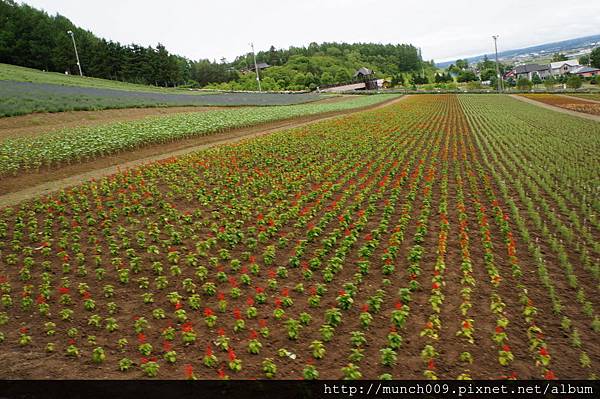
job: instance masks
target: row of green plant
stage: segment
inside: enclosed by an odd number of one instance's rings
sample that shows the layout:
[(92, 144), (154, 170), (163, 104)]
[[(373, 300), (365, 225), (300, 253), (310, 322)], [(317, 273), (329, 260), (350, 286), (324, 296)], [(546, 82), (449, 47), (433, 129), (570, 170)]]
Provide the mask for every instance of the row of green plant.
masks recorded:
[[(489, 104), (483, 104), (470, 97), (462, 100), (469, 120), (476, 132), (475, 141), (492, 178), (483, 175), (482, 165), (477, 166), (485, 186), (485, 192), (490, 201), (494, 203), (495, 219), (506, 236), (507, 245), (515, 242), (516, 238), (510, 232), (508, 213), (502, 211), (492, 180), (494, 180), (510, 210), (521, 237), (537, 267), (539, 277), (552, 304), (552, 312), (560, 318), (561, 328), (569, 335), (571, 345), (580, 351), (579, 358), (583, 370), (592, 368), (592, 360), (585, 348), (600, 331), (600, 326), (591, 301), (586, 298), (585, 289), (579, 282), (593, 278), (596, 282), (590, 286), (597, 291), (597, 265), (591, 267), (589, 257), (586, 270), (577, 270), (570, 262), (565, 248), (569, 247), (580, 255), (587, 253), (585, 240), (575, 243), (573, 239), (566, 239), (572, 235), (571, 228), (560, 221), (563, 215), (548, 206), (536, 183), (535, 175), (544, 169), (537, 166), (544, 164), (540, 159), (518, 169), (508, 155), (519, 154), (525, 141), (521, 135), (506, 134), (518, 131), (510, 123), (519, 123), (511, 118), (502, 118), (489, 108)], [(547, 161), (560, 162), (560, 157), (567, 153), (577, 157), (582, 156), (582, 149), (575, 149), (583, 144), (571, 139), (569, 144), (553, 147), (552, 157), (547, 153), (549, 146), (545, 147)], [(524, 112), (530, 112), (529, 120), (539, 126), (542, 114), (552, 119), (552, 112), (525, 107)], [(525, 290), (522, 303), (528, 319), (540, 312), (533, 305)], [(573, 296), (579, 302), (581, 315), (575, 314), (571, 307), (567, 314), (565, 302), (569, 302)], [(528, 138), (529, 144), (539, 144), (538, 140), (557, 134), (552, 130), (544, 130), (534, 139)], [(550, 359), (549, 351), (540, 349), (538, 362), (546, 367)], [(576, 130), (562, 128), (559, 136), (573, 137), (578, 134)], [(557, 288), (562, 279), (573, 291), (571, 295)], [(588, 324), (588, 336), (582, 337), (578, 326)], [(516, 264), (516, 247), (509, 247), (509, 254)], [(528, 150), (527, 157), (539, 156), (541, 152)], [(561, 163), (563, 171), (568, 172), (571, 166), (567, 162)], [(558, 262), (550, 261), (548, 252), (554, 252)], [(539, 335), (539, 327), (534, 324), (533, 339)], [(562, 192), (570, 192), (570, 187), (564, 186)], [(566, 235), (564, 244), (559, 235)], [(595, 162), (593, 158), (586, 157), (588, 162)], [(592, 370), (589, 375), (593, 379), (595, 374)], [(539, 212), (540, 208), (546, 213), (542, 216)], [(481, 134), (484, 127), (487, 134)], [(578, 173), (580, 179), (586, 176)], [(587, 317), (587, 323), (582, 324)]]
[(328, 112), (341, 111), (372, 105), (395, 98), (395, 95), (382, 95), (378, 96), (362, 96), (339, 102), (306, 104), (281, 107), (269, 107), (217, 110), (211, 112), (179, 114), (159, 117), (152, 117), (136, 121), (115, 123), (101, 126), (66, 129), (35, 137), (11, 138), (0, 142), (0, 176), (38, 170), (43, 167), (53, 167), (72, 163), (83, 162), (122, 151), (129, 151), (152, 144), (159, 144), (194, 137), (210, 135), (234, 128), (240, 128), (285, 119)]

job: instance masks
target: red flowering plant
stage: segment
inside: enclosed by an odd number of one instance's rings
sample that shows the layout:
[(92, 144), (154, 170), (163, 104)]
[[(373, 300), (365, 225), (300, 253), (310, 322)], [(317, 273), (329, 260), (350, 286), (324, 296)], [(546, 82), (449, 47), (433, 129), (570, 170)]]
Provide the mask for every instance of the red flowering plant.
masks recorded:
[(258, 315), (258, 311), (256, 307), (254, 305), (254, 300), (252, 297), (248, 297), (246, 301), (246, 303), (248, 306), (246, 310), (246, 316), (250, 319), (256, 318)]
[(206, 367), (213, 368), (217, 366), (218, 364), (218, 360), (216, 356), (214, 354), (212, 348), (209, 343), (206, 348), (204, 357), (203, 358), (203, 363)]
[(368, 304), (364, 304), (361, 308), (361, 312), (359, 316), (359, 319), (361, 327), (367, 330), (373, 321), (373, 317), (369, 311), (369, 306)]
[(217, 317), (214, 313), (211, 308), (207, 307), (206, 307), (203, 312), (206, 325), (210, 328), (211, 328), (215, 326), (218, 318)]
[(344, 290), (340, 290), (338, 297), (336, 299), (338, 305), (341, 309), (346, 310), (350, 309), (350, 308), (354, 302), (352, 295)]
[(241, 312), (239, 308), (235, 308), (233, 312), (234, 322), (234, 332), (238, 332), (243, 331), (246, 327), (245, 321), (242, 317)]
[(233, 349), (234, 348), (229, 348), (228, 352), (228, 356), (229, 360), (228, 365), (229, 369), (235, 372), (238, 372), (242, 370), (242, 360), (238, 358), (237, 357)]
[(474, 320), (469, 318), (468, 319), (464, 319), (461, 324), (461, 327), (459, 331), (457, 331), (456, 335), (459, 336), (466, 338), (469, 343), (473, 344), (475, 343), (474, 332), (474, 325), (473, 327)]
[(195, 331), (191, 322), (186, 322), (188, 323), (184, 323), (181, 327), (182, 335), (182, 339), (183, 343), (187, 346), (193, 344), (196, 340), (197, 335)]
[(197, 380), (197, 378), (194, 372), (194, 369), (192, 365), (190, 364), (188, 364), (184, 366), (184, 375), (185, 379), (190, 380)]
[(248, 348), (248, 352), (251, 354), (259, 354), (261, 349), (262, 349), (262, 345), (260, 341), (258, 339), (258, 334), (255, 330), (251, 330), (249, 335)]
[(260, 319), (259, 322), (259, 334), (264, 338), (268, 338), (270, 334), (270, 331), (267, 325), (267, 320), (265, 319)]
[(499, 363), (503, 366), (507, 366), (508, 365), (514, 360), (514, 356), (511, 350), (510, 346), (509, 346), (505, 344), (501, 347), (503, 348), (498, 352), (498, 359)]
[(230, 346), (230, 339), (225, 335), (225, 331), (222, 328), (218, 330), (218, 335), (215, 341), (214, 342), (216, 346), (220, 349), (224, 351), (228, 350)]
[(146, 375), (146, 376), (151, 377), (156, 377), (160, 368), (156, 358), (147, 358), (145, 357), (141, 359), (140, 364), (142, 369)]
[(139, 345), (138, 350), (142, 355), (147, 357), (148, 356), (152, 353), (153, 349), (152, 344), (148, 343), (145, 334), (140, 332), (137, 337)]

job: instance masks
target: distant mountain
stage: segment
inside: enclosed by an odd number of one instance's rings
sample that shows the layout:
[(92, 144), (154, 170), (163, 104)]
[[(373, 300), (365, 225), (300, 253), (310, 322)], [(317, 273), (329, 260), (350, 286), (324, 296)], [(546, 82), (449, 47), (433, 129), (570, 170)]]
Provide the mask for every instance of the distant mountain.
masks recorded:
[[(597, 46), (600, 46), (600, 35), (594, 35), (549, 43), (523, 48), (504, 51), (498, 53), (499, 59), (512, 62), (524, 61), (539, 58), (549, 57), (553, 54), (559, 52), (575, 55), (583, 50)], [(467, 58), (470, 64), (479, 62), (486, 55), (491, 59), (494, 59), (495, 53), (490, 53)], [(436, 67), (445, 68), (456, 61), (448, 61), (444, 62), (436, 63)]]

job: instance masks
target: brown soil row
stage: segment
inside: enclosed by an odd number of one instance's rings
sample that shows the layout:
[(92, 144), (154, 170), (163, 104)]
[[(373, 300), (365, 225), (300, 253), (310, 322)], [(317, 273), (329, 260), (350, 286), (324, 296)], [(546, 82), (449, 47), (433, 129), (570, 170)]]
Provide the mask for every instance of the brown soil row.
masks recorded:
[(289, 129), (357, 112), (384, 107), (408, 97), (405, 96), (372, 106), (349, 110), (331, 112), (278, 121), (246, 128), (234, 129), (224, 133), (188, 139), (165, 144), (153, 145), (128, 152), (124, 152), (84, 163), (69, 165), (56, 169), (44, 169), (37, 173), (32, 173), (21, 176), (1, 178), (0, 183), (0, 206), (9, 206), (34, 197), (51, 193), (85, 181), (110, 175), (116, 173), (121, 169), (130, 168), (154, 161), (175, 157), (223, 144), (233, 143), (245, 139), (272, 133), (280, 130)]

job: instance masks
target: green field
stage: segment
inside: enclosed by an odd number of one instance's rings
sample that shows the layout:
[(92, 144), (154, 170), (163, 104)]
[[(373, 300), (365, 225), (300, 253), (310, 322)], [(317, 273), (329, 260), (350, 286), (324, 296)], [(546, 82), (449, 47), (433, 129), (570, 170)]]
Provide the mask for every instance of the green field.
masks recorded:
[(204, 92), (192, 91), (181, 89), (157, 87), (103, 79), (74, 75), (68, 75), (52, 72), (46, 72), (35, 69), (0, 63), (0, 80), (4, 80), (24, 82), (53, 84), (60, 85), (101, 88), (147, 92), (187, 94), (198, 95), (211, 94)]
[(159, 117), (153, 117), (130, 122), (124, 122), (92, 127), (65, 129), (40, 136), (8, 139), (0, 143), (0, 175), (16, 174), (25, 170), (34, 170), (44, 166), (57, 166), (65, 163), (83, 161), (125, 150), (132, 150), (150, 144), (164, 143), (180, 139), (217, 133), (227, 129), (245, 127), (278, 120), (335, 111), (340, 111), (372, 105), (398, 97), (397, 95), (375, 95), (371, 96), (359, 96), (346, 101), (326, 103), (318, 103), (273, 107), (257, 107), (237, 109), (229, 109), (198, 113), (185, 113)]
[(300, 104), (322, 99), (329, 96), (315, 93), (238, 92), (221, 92), (193, 91), (182, 89), (154, 87), (93, 78), (66, 75), (13, 66), (0, 63), (0, 117), (23, 115), (32, 113), (111, 109), (186, 106), (270, 106)]

